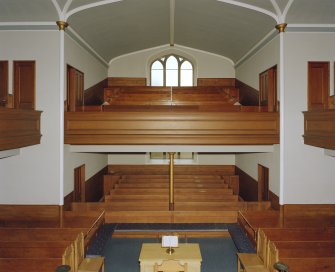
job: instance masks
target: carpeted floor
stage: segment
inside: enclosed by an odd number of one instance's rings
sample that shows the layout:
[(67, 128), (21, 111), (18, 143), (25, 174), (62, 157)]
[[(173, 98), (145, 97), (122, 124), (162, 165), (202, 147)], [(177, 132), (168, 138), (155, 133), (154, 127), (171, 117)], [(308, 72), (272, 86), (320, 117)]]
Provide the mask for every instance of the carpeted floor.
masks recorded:
[(96, 238), (88, 249), (87, 255), (101, 255), (105, 256), (105, 272), (140, 272), (138, 260), (142, 243), (149, 242), (160, 242), (155, 239), (140, 239), (112, 238), (112, 233), (123, 230), (132, 231), (146, 230), (151, 231), (159, 231), (166, 230), (170, 231), (183, 230), (228, 230), (232, 238), (188, 238), (186, 242), (193, 243), (199, 243), (203, 261), (201, 268), (201, 272), (236, 272), (236, 252), (255, 252), (250, 242), (237, 224), (106, 224), (99, 232)]

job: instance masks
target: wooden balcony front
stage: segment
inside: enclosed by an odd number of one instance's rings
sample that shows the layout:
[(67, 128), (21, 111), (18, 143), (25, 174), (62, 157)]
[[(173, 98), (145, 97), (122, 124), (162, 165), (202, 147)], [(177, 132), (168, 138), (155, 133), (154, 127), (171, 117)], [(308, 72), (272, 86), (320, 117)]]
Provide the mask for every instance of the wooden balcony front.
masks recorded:
[(308, 111), (304, 112), (304, 143), (308, 145), (330, 149), (335, 149), (335, 110), (327, 110), (325, 111)]
[(41, 113), (40, 111), (28, 110), (13, 109), (5, 108), (0, 108), (0, 150), (6, 150), (13, 149), (39, 144), (41, 136), (40, 129), (40, 119)]
[(244, 112), (240, 111), (234, 112), (200, 111), (175, 111), (170, 108), (169, 110), (152, 111), (150, 110), (146, 111), (88, 112), (65, 112), (65, 144), (80, 145), (163, 145), (271, 145), (279, 143), (279, 112)]

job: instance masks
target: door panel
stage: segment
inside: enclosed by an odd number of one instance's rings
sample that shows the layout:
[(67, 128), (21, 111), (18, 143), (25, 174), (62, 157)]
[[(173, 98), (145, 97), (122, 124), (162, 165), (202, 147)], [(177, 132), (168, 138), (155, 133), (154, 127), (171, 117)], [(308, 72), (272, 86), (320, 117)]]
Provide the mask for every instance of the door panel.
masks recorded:
[(320, 110), (328, 108), (329, 86), (329, 62), (308, 62), (308, 110)]
[(13, 65), (14, 69), (14, 107), (18, 109), (35, 109), (35, 61), (14, 61)]
[(8, 101), (7, 102), (8, 96), (8, 61), (0, 61), (0, 107), (5, 107)]

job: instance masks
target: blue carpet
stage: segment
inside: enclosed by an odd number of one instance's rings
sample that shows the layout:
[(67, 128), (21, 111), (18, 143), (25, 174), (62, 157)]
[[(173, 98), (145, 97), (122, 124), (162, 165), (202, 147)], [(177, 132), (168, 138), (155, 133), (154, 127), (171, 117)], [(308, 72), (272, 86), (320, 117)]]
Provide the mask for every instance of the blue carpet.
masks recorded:
[[(203, 261), (202, 260), (201, 272), (236, 272), (237, 263), (236, 254), (236, 249), (234, 243), (231, 238), (189, 238), (188, 241), (194, 243), (199, 243)], [(146, 239), (110, 238), (106, 244), (104, 256), (105, 256), (105, 272), (112, 272), (120, 271), (125, 272), (139, 272), (140, 270), (138, 260), (142, 243), (149, 242), (147, 243), (157, 242), (157, 239), (148, 238)]]
[[(95, 239), (88, 248), (87, 255), (100, 255), (105, 256), (105, 272), (114, 272), (118, 271), (125, 272), (139, 272), (139, 265), (138, 260), (142, 243), (147, 242), (159, 242), (156, 238), (139, 239), (112, 238), (113, 232), (122, 231), (175, 231), (179, 230), (184, 231), (189, 231), (210, 230), (214, 231), (221, 230), (228, 230), (232, 238), (188, 238), (186, 242), (193, 243), (199, 243), (203, 260), (202, 265), (202, 272), (236, 272), (236, 252), (254, 253), (255, 249), (238, 224), (105, 224), (99, 231)], [(185, 242), (184, 238), (179, 241)]]

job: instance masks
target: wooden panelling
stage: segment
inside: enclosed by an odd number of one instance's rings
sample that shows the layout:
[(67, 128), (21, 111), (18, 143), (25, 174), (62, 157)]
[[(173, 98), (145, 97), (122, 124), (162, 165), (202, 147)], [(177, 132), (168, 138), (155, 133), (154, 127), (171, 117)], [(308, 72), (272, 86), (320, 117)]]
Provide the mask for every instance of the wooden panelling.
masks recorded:
[(330, 82), (329, 81), (329, 62), (308, 62), (308, 110), (320, 110), (328, 108), (329, 86)]
[[(103, 194), (104, 175), (108, 172), (108, 167), (106, 166), (90, 178), (85, 182), (85, 200), (89, 202), (93, 202), (98, 201), (102, 198)], [(63, 208), (66, 212), (67, 211), (71, 210), (71, 203), (74, 202), (73, 191), (64, 197), (64, 204)]]
[(146, 86), (146, 78), (125, 77), (124, 77), (108, 77), (108, 86)]
[(63, 208), (64, 211), (70, 211), (71, 209), (71, 204), (74, 200), (73, 195), (73, 191), (71, 192), (64, 197), (64, 201)]
[(40, 129), (40, 117), (41, 113), (40, 111), (26, 110), (16, 109), (0, 108), (0, 150), (5, 150), (19, 148), (32, 145), (39, 144), (41, 136)]
[(103, 104), (104, 100), (104, 87), (105, 89), (108, 85), (108, 80), (107, 78), (101, 81), (89, 88), (85, 90), (84, 91), (84, 104), (85, 106), (94, 105), (99, 105)]
[(253, 178), (243, 171), (237, 167), (236, 168), (236, 173), (239, 177), (239, 194), (241, 198), (245, 201), (258, 201), (258, 185), (257, 181), (253, 179)]
[(87, 202), (91, 202), (98, 201), (102, 198), (103, 194), (103, 184), (104, 176), (107, 172), (108, 170), (107, 166), (106, 166), (93, 176), (86, 181), (85, 184), (85, 193), (86, 191), (85, 199)]
[(170, 105), (196, 105), (201, 106), (212, 105), (210, 106), (216, 105), (220, 106), (228, 104), (228, 105), (232, 105), (239, 101), (239, 90), (234, 87), (173, 87), (172, 89), (167, 87), (152, 87), (148, 86), (138, 87), (110, 87), (105, 89), (104, 100), (109, 103), (109, 105)]
[(197, 81), (197, 86), (222, 86), (231, 87), (235, 87), (235, 78), (198, 78)]
[(331, 109), (335, 109), (335, 95), (333, 95), (329, 97), (329, 104), (328, 108)]
[[(235, 171), (235, 165), (174, 165), (174, 175), (208, 175), (209, 172), (212, 175), (224, 175), (222, 176), (234, 175)], [(169, 165), (108, 165), (108, 172), (116, 173), (116, 175), (142, 175), (146, 174), (155, 175), (169, 175)]]
[[(239, 195), (243, 200), (248, 201), (258, 201), (258, 182), (242, 170), (237, 167), (236, 168), (236, 173), (239, 177)], [(275, 210), (279, 210), (279, 197), (271, 191), (269, 191), (269, 200), (271, 204), (271, 208)]]
[(153, 114), (148, 112), (65, 112), (65, 144), (187, 144), (232, 145), (230, 144), (270, 145), (279, 143), (279, 113), (255, 112), (161, 112)]
[(255, 106), (259, 105), (259, 91), (255, 89), (241, 81), (237, 79), (236, 80), (236, 88), (239, 88), (240, 103), (245, 106)]
[(314, 146), (319, 147), (331, 149), (335, 149), (335, 111), (330, 110), (328, 111), (310, 111), (304, 112), (304, 136), (303, 134), (305, 144)]

